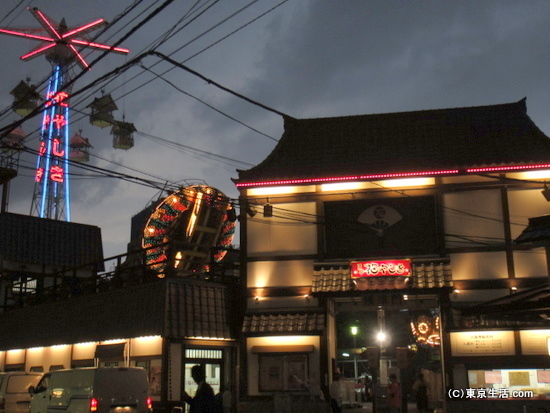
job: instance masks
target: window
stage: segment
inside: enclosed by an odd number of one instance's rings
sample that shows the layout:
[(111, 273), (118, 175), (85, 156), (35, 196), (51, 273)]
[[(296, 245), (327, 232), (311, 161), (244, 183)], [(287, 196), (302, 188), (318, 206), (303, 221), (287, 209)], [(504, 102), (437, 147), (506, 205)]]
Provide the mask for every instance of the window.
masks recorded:
[(467, 370), (468, 383), (468, 387), (474, 391), (486, 391), (483, 396), (487, 398), (514, 399), (550, 399), (550, 369), (495, 369), (493, 370)]
[(299, 391), (304, 389), (304, 385), (308, 376), (308, 354), (259, 354), (259, 389), (261, 392), (280, 391)]
[(145, 360), (135, 360), (135, 366), (143, 368), (147, 371), (149, 381), (149, 385), (150, 395), (156, 399), (160, 400), (160, 396), (161, 368), (162, 363), (161, 359), (149, 359)]
[(12, 285), (11, 291), (15, 295), (27, 295), (36, 294), (37, 284), (37, 280), (33, 278), (26, 276), (20, 276), (15, 279)]

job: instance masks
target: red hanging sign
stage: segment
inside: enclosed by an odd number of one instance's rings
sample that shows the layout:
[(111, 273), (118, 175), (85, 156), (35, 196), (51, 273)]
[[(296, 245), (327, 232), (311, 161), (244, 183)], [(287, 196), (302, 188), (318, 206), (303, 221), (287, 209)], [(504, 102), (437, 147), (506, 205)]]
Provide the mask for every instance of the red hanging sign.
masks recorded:
[(355, 278), (382, 276), (409, 276), (411, 273), (411, 260), (385, 260), (383, 261), (375, 261), (353, 262), (350, 263), (351, 277)]

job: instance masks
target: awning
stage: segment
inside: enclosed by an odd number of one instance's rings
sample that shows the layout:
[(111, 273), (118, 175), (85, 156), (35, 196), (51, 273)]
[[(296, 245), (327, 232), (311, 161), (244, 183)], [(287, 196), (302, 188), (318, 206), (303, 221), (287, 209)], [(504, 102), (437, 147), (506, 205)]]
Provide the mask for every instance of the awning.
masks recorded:
[(124, 351), (126, 343), (119, 343), (115, 344), (110, 344), (96, 345), (95, 358), (104, 359), (118, 359), (124, 357)]

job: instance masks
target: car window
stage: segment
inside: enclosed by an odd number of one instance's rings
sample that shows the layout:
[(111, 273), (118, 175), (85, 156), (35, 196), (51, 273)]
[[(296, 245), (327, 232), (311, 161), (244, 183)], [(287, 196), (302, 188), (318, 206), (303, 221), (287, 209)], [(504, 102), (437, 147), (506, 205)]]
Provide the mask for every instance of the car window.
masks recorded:
[(6, 393), (10, 394), (19, 393), (27, 393), (29, 387), (35, 385), (39, 381), (40, 377), (39, 375), (13, 375), (8, 377), (6, 389)]
[(35, 393), (38, 393), (43, 392), (47, 390), (49, 386), (50, 377), (49, 375), (45, 375), (39, 382), (35, 389)]

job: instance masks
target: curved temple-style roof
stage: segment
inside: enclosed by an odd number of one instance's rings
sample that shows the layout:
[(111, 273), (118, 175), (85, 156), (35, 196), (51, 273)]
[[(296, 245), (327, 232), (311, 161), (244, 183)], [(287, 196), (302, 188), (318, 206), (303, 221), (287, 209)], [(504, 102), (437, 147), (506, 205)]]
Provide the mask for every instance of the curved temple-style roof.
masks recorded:
[(367, 115), (312, 119), (301, 119), (285, 118), (285, 131), (280, 141), (267, 158), (258, 165), (246, 171), (239, 171), (237, 185), (252, 182), (294, 180), (298, 179), (428, 171), (493, 166), (525, 165), (550, 162), (550, 139), (528, 118), (525, 98), (517, 102), (486, 106)]

